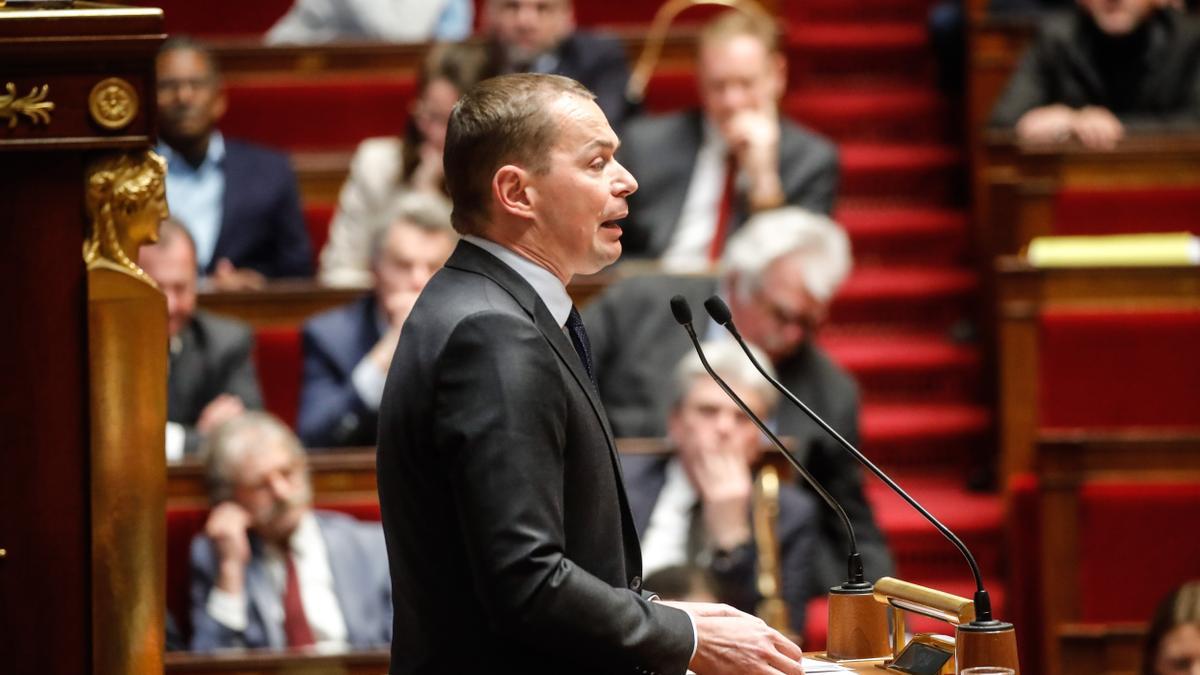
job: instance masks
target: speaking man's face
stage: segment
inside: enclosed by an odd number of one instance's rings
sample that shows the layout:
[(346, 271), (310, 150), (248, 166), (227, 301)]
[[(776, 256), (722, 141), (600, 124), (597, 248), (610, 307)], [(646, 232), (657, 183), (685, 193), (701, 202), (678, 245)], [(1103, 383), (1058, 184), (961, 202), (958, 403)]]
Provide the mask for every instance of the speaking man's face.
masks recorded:
[(548, 154), (548, 168), (544, 173), (530, 172), (527, 191), (533, 212), (535, 235), (553, 265), (568, 278), (573, 275), (594, 273), (615, 262), (621, 253), (621, 227), (618, 221), (628, 214), (627, 197), (637, 189), (636, 179), (614, 158), (619, 141), (601, 110), (593, 101), (573, 95), (563, 95), (552, 104), (550, 114), (555, 118), (558, 137)]

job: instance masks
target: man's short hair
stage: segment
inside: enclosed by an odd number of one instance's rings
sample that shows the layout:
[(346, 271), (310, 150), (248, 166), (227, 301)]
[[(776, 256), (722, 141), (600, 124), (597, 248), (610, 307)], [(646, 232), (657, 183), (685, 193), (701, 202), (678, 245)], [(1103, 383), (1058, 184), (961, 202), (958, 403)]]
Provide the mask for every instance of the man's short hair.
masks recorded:
[(247, 455), (260, 450), (268, 443), (275, 442), (282, 444), (304, 467), (306, 486), (309, 482), (306, 455), (301, 442), (286, 424), (271, 414), (259, 411), (248, 411), (221, 424), (206, 437), (201, 447), (201, 454), (205, 462), (207, 487), (212, 504), (232, 499), (238, 482), (235, 472)]
[(221, 74), (217, 60), (209, 47), (204, 43), (186, 34), (178, 34), (168, 37), (161, 45), (158, 52), (159, 57), (173, 51), (194, 51), (204, 59), (214, 83), (219, 83), (221, 79)]
[(703, 26), (698, 35), (697, 50), (741, 36), (748, 36), (755, 39), (765, 46), (769, 53), (777, 53), (780, 49), (779, 29), (773, 18), (764, 12), (752, 10), (730, 10), (720, 14)]
[(157, 243), (145, 245), (165, 249), (172, 245), (177, 241), (181, 241), (187, 245), (191, 251), (194, 259), (196, 255), (196, 247), (194, 239), (184, 224), (172, 217), (168, 217), (160, 222)]
[[(723, 338), (706, 342), (701, 345), (711, 368), (733, 388), (735, 392), (752, 391), (758, 394), (768, 411), (773, 409), (780, 395), (754, 366), (738, 344), (731, 339)], [(673, 408), (679, 407), (698, 379), (710, 377), (695, 351), (689, 351), (680, 361), (675, 370)], [(768, 357), (757, 347), (749, 345), (751, 351), (767, 373), (775, 377), (774, 369)]]
[(548, 156), (558, 137), (558, 126), (550, 111), (550, 104), (559, 97), (567, 94), (594, 101), (595, 95), (576, 81), (562, 76), (539, 74), (511, 74), (483, 81), (459, 100), (450, 117), (443, 157), (446, 186), (453, 201), (452, 223), (455, 229), (463, 235), (480, 233), (489, 216), (492, 180), (498, 168), (509, 163), (518, 164), (535, 173), (543, 173), (549, 169)]
[(764, 272), (774, 261), (795, 253), (804, 257), (803, 273), (806, 288), (817, 301), (824, 303), (829, 301), (851, 270), (852, 264), (849, 240), (844, 230), (829, 217), (797, 207), (784, 207), (756, 213), (729, 239), (722, 261), (722, 272), (726, 278), (737, 276), (737, 287), (733, 291), (748, 296), (760, 288)]
[(400, 223), (411, 225), (427, 233), (440, 233), (452, 238), (456, 236), (451, 221), (451, 204), (441, 195), (436, 193), (420, 192), (406, 192), (394, 200), (390, 206), (383, 225), (377, 228), (372, 234), (370, 242), (370, 260), (375, 261), (379, 259), (387, 234), (392, 227)]

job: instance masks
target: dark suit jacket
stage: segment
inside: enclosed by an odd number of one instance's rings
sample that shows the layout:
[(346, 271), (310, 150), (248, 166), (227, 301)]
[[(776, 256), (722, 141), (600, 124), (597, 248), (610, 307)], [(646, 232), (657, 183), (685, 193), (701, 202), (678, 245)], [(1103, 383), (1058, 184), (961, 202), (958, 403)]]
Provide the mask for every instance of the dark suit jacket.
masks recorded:
[(211, 273), (220, 259), (227, 258), (237, 267), (254, 269), (268, 277), (308, 277), (313, 275), (311, 247), (301, 207), (295, 174), (286, 155), (260, 146), (225, 138), (226, 153), (224, 160), (225, 186), (221, 225), (212, 260), (206, 272)]
[[(347, 641), (352, 648), (380, 647), (390, 642), (392, 625), (390, 583), (385, 562), (385, 548), (380, 525), (374, 522), (361, 522), (341, 513), (316, 511), (315, 516), (327, 547), (335, 592), (347, 629)], [(245, 632), (237, 633), (215, 621), (206, 611), (207, 598), (216, 581), (218, 559), (211, 540), (199, 533), (193, 540), (191, 546), (191, 595), (193, 634), (191, 644), (192, 651), (208, 651), (235, 647), (283, 649), (287, 644), (281, 621), (266, 621), (264, 616), (274, 616), (281, 606), (281, 596), (270, 580), (263, 558), (263, 542), (256, 536), (250, 537), (252, 553), (246, 572), (245, 589), (248, 605), (248, 622)]]
[(1076, 10), (1039, 19), (1039, 34), (1025, 55), (993, 110), (991, 124), (1012, 127), (1026, 111), (1045, 105), (1062, 104), (1075, 108), (1095, 105), (1107, 108), (1129, 125), (1196, 126), (1200, 120), (1200, 19), (1170, 11), (1158, 11), (1145, 21), (1141, 29), (1127, 40), (1116, 40), (1101, 32), (1086, 12)]
[(553, 73), (573, 78), (588, 87), (597, 97), (597, 103), (604, 113), (613, 129), (619, 131), (631, 108), (624, 94), (630, 74), (624, 47), (618, 39), (607, 35), (576, 31), (559, 45), (556, 51), (558, 66)]
[(200, 439), (192, 429), (206, 405), (221, 394), (228, 393), (239, 397), (247, 409), (258, 410), (264, 406), (257, 379), (253, 358), (253, 335), (250, 327), (240, 322), (218, 316), (196, 309), (190, 322), (179, 334), (180, 349), (170, 354), (168, 377), (168, 420), (183, 425), (187, 433), (184, 451), (194, 452)]
[[(816, 516), (817, 505), (812, 497), (793, 485), (781, 485), (779, 511), (775, 529), (780, 548), (780, 559), (782, 582), (781, 594), (788, 607), (790, 624), (796, 634), (803, 634), (806, 607), (811, 583), (812, 561), (817, 533)], [(709, 571), (715, 582), (718, 600), (747, 612), (754, 613), (761, 598), (756, 586), (757, 564), (757, 548), (752, 542), (730, 552), (726, 560), (709, 566)], [(631, 508), (638, 531), (644, 537), (652, 514), (666, 481), (666, 468), (670, 457), (659, 455), (622, 455), (622, 464)], [(698, 519), (702, 516), (698, 510), (693, 516)]]
[(351, 380), (352, 371), (380, 338), (374, 294), (318, 315), (305, 323), (301, 334), (304, 356), (303, 377), (297, 427), (301, 439), (307, 448), (322, 448), (375, 445), (379, 414), (366, 406), (360, 398)]
[[(693, 346), (669, 310), (669, 298), (682, 293), (696, 309), (719, 288), (715, 278), (653, 275), (631, 277), (611, 287), (584, 309), (583, 316), (589, 332), (600, 391), (617, 437), (665, 436), (667, 414), (674, 398), (673, 369)], [(842, 504), (852, 522), (869, 579), (890, 574), (894, 565), (863, 491), (862, 472), (857, 462), (799, 410), (785, 401), (777, 408), (777, 432), (796, 438), (799, 458), (815, 478)], [(807, 343), (787, 361), (775, 364), (778, 380), (856, 447), (859, 439), (859, 397), (855, 381), (813, 344)], [(815, 553), (812, 595), (823, 595), (829, 587), (845, 581), (848, 544), (838, 517), (824, 505), (818, 511), (820, 542)], [(711, 325), (721, 334), (725, 333), (700, 312), (695, 323), (698, 335), (705, 340)]]
[(642, 592), (640, 549), (620, 477), (619, 463), (600, 401), (572, 345), (531, 286), (500, 260), (468, 242), (461, 242), (449, 260), (427, 285), (407, 320), (391, 367), (382, 405), (378, 458), (379, 492), (391, 566), (396, 613), (391, 665), (392, 673), (685, 673), (694, 641), (689, 619), (683, 612), (648, 601)]
[[(660, 257), (675, 234), (703, 137), (703, 115), (695, 110), (665, 116), (640, 118), (629, 121), (624, 130), (618, 158), (639, 182), (639, 190), (628, 198), (630, 213), (624, 222), (623, 249), (627, 257)], [(838, 164), (837, 151), (831, 142), (782, 118), (779, 154), (781, 179), (787, 203), (825, 214), (832, 212), (838, 182)], [(748, 208), (743, 195), (735, 200), (730, 232), (748, 218)]]

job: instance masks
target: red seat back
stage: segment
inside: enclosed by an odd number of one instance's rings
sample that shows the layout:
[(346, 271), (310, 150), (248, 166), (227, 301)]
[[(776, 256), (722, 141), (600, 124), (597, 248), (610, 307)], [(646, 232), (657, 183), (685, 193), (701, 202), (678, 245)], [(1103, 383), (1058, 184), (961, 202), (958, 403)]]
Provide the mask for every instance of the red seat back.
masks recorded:
[(255, 362), (264, 399), (265, 409), (292, 426), (296, 425), (303, 364), (300, 332), (298, 326), (262, 327), (256, 330)]
[(1057, 310), (1044, 312), (1040, 319), (1038, 408), (1041, 428), (1083, 427), (1105, 429), (1137, 427), (1200, 428), (1200, 360), (1195, 353), (1200, 341), (1200, 310), (1134, 311), (1098, 310)]
[(337, 207), (332, 204), (305, 204), (304, 209), (305, 220), (313, 255), (314, 268), (319, 268), (319, 256), (328, 239), (331, 219)]
[(1058, 192), (1054, 201), (1053, 233), (1059, 235), (1098, 235), (1109, 234), (1188, 231), (1200, 235), (1200, 186), (1152, 187), (1132, 189), (1071, 189)]
[(256, 36), (263, 34), (290, 9), (295, 0), (256, 0), (249, 2), (242, 0), (205, 0), (201, 3), (194, 0), (130, 0), (121, 4), (163, 8), (165, 27), (167, 34), (185, 33), (198, 37), (231, 36), (235, 35)]

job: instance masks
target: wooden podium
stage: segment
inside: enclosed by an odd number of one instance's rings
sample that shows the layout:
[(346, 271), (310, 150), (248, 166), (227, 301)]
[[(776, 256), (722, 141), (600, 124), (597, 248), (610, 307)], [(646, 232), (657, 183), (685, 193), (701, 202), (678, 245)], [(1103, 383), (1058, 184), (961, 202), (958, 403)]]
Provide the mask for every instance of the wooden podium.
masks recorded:
[(163, 38), (161, 10), (61, 1), (56, 9), (0, 1), (0, 268), (5, 272), (0, 307), (6, 327), (0, 334), (0, 425), (0, 671), (18, 673), (162, 673), (164, 616), (165, 484), (164, 458), (166, 319), (162, 294), (132, 265), (139, 243), (155, 236), (162, 206), (161, 162), (148, 152), (154, 140), (154, 55)]

